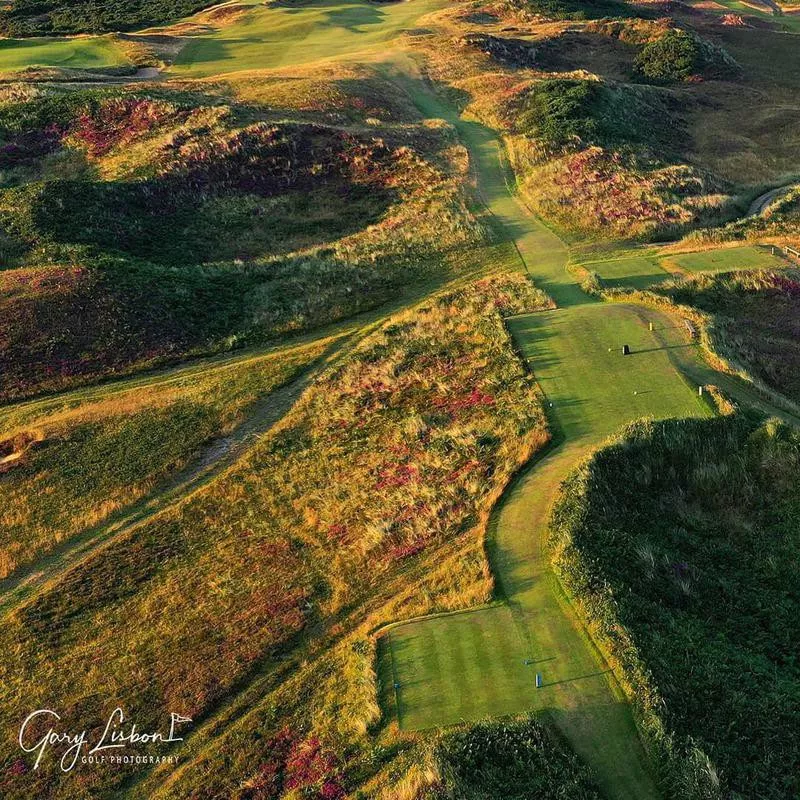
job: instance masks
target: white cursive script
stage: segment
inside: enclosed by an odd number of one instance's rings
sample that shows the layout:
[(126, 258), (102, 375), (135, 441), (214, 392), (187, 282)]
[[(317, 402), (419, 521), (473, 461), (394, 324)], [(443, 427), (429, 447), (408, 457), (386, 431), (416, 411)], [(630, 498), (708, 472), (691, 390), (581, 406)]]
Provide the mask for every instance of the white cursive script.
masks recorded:
[[(125, 748), (130, 745), (160, 743), (166, 744), (183, 741), (182, 737), (176, 736), (176, 726), (192, 722), (190, 718), (174, 713), (170, 715), (169, 733), (165, 735), (158, 731), (147, 733), (138, 731), (136, 724), (125, 725), (125, 718), (122, 709), (118, 707), (111, 714), (98, 741), (91, 746), (86, 730), (75, 733), (60, 732), (55, 729), (55, 721), (61, 721), (60, 715), (49, 709), (40, 709), (31, 713), (22, 723), (19, 733), (19, 745), (24, 752), (37, 754), (33, 769), (38, 769), (43, 756), (48, 748), (65, 747), (60, 759), (61, 771), (68, 772), (74, 768), (84, 747), (88, 748), (89, 755), (106, 750)], [(50, 726), (43, 736), (34, 742), (29, 742), (28, 730), (34, 720), (49, 719)]]

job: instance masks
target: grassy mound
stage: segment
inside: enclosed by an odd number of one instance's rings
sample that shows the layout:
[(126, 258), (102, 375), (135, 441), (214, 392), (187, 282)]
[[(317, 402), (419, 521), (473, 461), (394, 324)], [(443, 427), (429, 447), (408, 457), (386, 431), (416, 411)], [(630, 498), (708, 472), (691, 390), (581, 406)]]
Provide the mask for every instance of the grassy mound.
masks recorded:
[(710, 228), (694, 232), (693, 237), (705, 242), (751, 241), (758, 238), (773, 237), (778, 241), (789, 243), (796, 248), (800, 243), (800, 187), (794, 187), (773, 202), (765, 213), (736, 220), (716, 229)]
[(510, 800), (556, 800), (567, 796), (572, 800), (598, 800), (601, 796), (593, 782), (589, 770), (538, 720), (531, 718), (524, 721), (498, 724), (485, 723), (444, 736), (435, 753), (435, 761), (441, 776), (440, 783), (422, 797), (432, 800), (477, 800), (500, 797)]
[(314, 327), (378, 305), (396, 293), (403, 283), (444, 270), (443, 253), (449, 247), (480, 235), (464, 200), (461, 170), (446, 152), (447, 135), (425, 130), (413, 142), (438, 160), (436, 167), (408, 144), (389, 144), (375, 133), (361, 135), (312, 123), (269, 124), (251, 119), (239, 125), (240, 107), (202, 105), (189, 95), (176, 99), (109, 92), (41, 98), (0, 108), (0, 156), (7, 188), (0, 190), (0, 249), (14, 268), (1, 273), (3, 318), (0, 327), (3, 374), (0, 399), (21, 397), (155, 364), (187, 354), (216, 351)]
[(796, 571), (800, 551), (797, 536), (800, 442), (796, 432), (773, 422), (762, 425), (735, 416), (707, 421), (638, 422), (570, 478), (552, 518), (555, 559), (563, 580), (581, 605), (589, 623), (613, 657), (639, 709), (651, 745), (660, 757), (667, 796), (679, 798), (750, 796), (776, 800), (798, 794), (800, 769), (798, 667), (795, 656), (800, 606), (796, 590)]
[[(244, 699), (261, 721), (244, 727), (240, 743), (221, 737), (225, 769), (183, 768), (178, 777), (191, 783), (173, 788), (176, 796), (238, 795), (248, 778), (256, 788), (270, 779), (286, 758), (266, 745), (286, 726), (304, 753), (319, 735), (324, 752), (336, 755), (338, 781), (352, 789), (391, 761), (393, 750), (377, 751), (366, 731), (379, 717), (370, 630), (396, 617), (483, 601), (491, 586), (480, 534), (495, 496), (522, 462), (548, 440), (539, 396), (513, 350), (501, 316), (545, 306), (548, 300), (520, 275), (504, 275), (435, 297), (416, 310), (394, 319), (318, 380), (273, 435), (260, 442), (231, 471), (181, 505), (113, 541), (52, 583), (0, 624), (0, 637), (15, 653), (0, 664), (9, 702), (18, 709), (45, 693), (79, 725), (93, 726), (103, 716), (97, 686), (143, 725), (156, 724), (164, 708), (180, 708), (198, 722), (256, 681), (256, 695)], [(19, 776), (2, 764), (3, 797), (31, 796), (73, 797), (73, 779), (49, 768)], [(124, 770), (83, 771), (79, 779), (100, 793), (124, 779)], [(86, 646), (95, 654), (91, 671), (84, 670)], [(169, 603), (169, 625), (162, 610)]]
[(668, 147), (680, 142), (681, 133), (680, 126), (675, 124), (676, 104), (668, 97), (639, 88), (605, 84), (595, 81), (555, 78), (550, 78), (534, 83), (523, 102), (522, 109), (517, 119), (517, 126), (528, 135), (535, 136), (553, 148), (561, 148), (567, 145), (586, 146), (597, 144), (618, 148), (633, 144), (645, 145), (654, 149)]

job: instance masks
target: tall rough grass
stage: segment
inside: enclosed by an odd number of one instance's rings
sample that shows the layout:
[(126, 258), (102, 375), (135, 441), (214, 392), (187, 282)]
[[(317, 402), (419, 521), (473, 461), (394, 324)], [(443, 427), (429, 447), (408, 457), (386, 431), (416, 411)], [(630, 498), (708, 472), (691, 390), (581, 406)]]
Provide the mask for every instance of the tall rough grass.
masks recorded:
[(787, 797), (796, 792), (800, 747), (795, 731), (798, 706), (796, 664), (788, 656), (797, 633), (797, 610), (790, 587), (797, 558), (796, 536), (786, 534), (797, 526), (797, 467), (800, 462), (800, 443), (795, 432), (773, 421), (762, 425), (736, 415), (708, 421), (636, 422), (568, 479), (553, 513), (551, 546), (557, 570), (634, 704), (644, 737), (659, 767), (663, 790), (668, 797), (713, 799), (730, 796)]
[[(0, 641), (14, 643), (13, 655), (0, 666), (11, 721), (32, 699), (60, 706), (89, 727), (104, 715), (99, 697), (111, 697), (142, 725), (156, 725), (162, 709), (177, 709), (200, 722), (256, 680), (269, 683), (271, 674), (285, 671), (287, 680), (266, 692), (255, 707), (270, 720), (271, 735), (287, 746), (279, 771), (293, 773), (291, 764), (328, 764), (338, 784), (347, 784), (343, 765), (350, 759), (375, 772), (384, 758), (369, 767), (361, 749), (351, 754), (344, 742), (368, 743), (363, 733), (377, 722), (377, 692), (370, 632), (389, 619), (486, 599), (487, 572), (481, 537), (491, 503), (519, 465), (548, 440), (541, 403), (533, 381), (515, 355), (501, 316), (545, 306), (550, 302), (521, 275), (502, 275), (436, 296), (384, 326), (317, 381), (276, 431), (229, 473), (182, 505), (114, 542), (22, 606), (0, 626)], [(258, 757), (267, 758), (263, 739), (249, 740), (258, 723), (230, 750), (214, 751), (229, 762), (226, 770), (185, 769), (181, 774), (196, 791), (230, 786), (251, 776)], [(55, 798), (73, 796), (75, 784), (48, 771), (4, 781), (3, 792), (11, 798), (29, 792), (32, 778), (38, 790)], [(94, 791), (110, 790), (123, 774), (98, 771), (81, 776)], [(267, 779), (263, 770), (253, 777), (256, 786)], [(92, 668), (82, 669), (89, 651)]]
[(133, 504), (198, 458), (206, 445), (230, 433), (272, 390), (295, 377), (304, 366), (321, 354), (322, 345), (313, 345), (278, 355), (249, 361), (243, 365), (211, 369), (207, 374), (111, 393), (102, 399), (81, 403), (79, 399), (56, 401), (38, 413), (11, 410), (0, 418), (0, 445), (23, 438), (19, 459), (0, 467), (3, 503), (0, 512), (0, 580), (47, 553), (50, 549), (105, 522), (114, 512)]

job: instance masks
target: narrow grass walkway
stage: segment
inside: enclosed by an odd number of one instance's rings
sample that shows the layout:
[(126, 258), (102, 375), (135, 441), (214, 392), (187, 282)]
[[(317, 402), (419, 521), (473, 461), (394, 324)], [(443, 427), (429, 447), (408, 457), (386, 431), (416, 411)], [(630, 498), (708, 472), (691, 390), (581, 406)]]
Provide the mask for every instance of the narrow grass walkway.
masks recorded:
[[(629, 708), (605, 662), (589, 640), (552, 571), (545, 548), (548, 514), (562, 481), (583, 457), (626, 422), (641, 417), (701, 416), (713, 413), (674, 367), (669, 351), (689, 346), (678, 329), (651, 331), (639, 308), (597, 302), (582, 292), (566, 269), (567, 253), (562, 241), (526, 210), (512, 190), (500, 143), (490, 129), (462, 120), (423, 84), (403, 79), (425, 116), (443, 118), (454, 125), (471, 154), (479, 192), (496, 219), (498, 231), (516, 244), (517, 257), (509, 261), (508, 269), (526, 269), (538, 286), (550, 294), (559, 306), (556, 310), (517, 317), (509, 321), (511, 333), (545, 393), (556, 445), (512, 484), (491, 519), (487, 544), (499, 594), (507, 601), (503, 606), (417, 621), (393, 628), (386, 636), (394, 677), (399, 725), (409, 731), (528, 711), (549, 712), (577, 752), (592, 766), (607, 797), (644, 800), (658, 796)], [(628, 344), (632, 355), (622, 356), (622, 344)], [(536, 674), (541, 675), (542, 688), (536, 688)]]

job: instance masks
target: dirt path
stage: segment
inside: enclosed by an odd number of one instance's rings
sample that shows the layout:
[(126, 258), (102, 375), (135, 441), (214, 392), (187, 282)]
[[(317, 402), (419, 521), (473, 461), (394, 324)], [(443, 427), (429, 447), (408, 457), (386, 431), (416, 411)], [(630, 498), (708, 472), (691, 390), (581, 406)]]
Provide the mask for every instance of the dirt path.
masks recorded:
[(160, 514), (185, 502), (213, 481), (240, 459), (283, 419), (316, 375), (333, 357), (344, 342), (338, 338), (294, 380), (274, 390), (252, 406), (245, 420), (230, 435), (211, 441), (193, 462), (156, 488), (146, 497), (114, 514), (108, 519), (63, 542), (32, 564), (28, 565), (0, 582), (0, 613), (7, 613), (42, 587), (56, 582), (68, 571), (119, 537), (149, 522)]
[(746, 216), (750, 217), (763, 215), (775, 201), (796, 187), (797, 183), (784, 186), (773, 189), (761, 195), (754, 200), (749, 207)]

